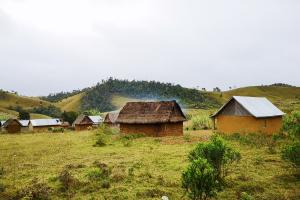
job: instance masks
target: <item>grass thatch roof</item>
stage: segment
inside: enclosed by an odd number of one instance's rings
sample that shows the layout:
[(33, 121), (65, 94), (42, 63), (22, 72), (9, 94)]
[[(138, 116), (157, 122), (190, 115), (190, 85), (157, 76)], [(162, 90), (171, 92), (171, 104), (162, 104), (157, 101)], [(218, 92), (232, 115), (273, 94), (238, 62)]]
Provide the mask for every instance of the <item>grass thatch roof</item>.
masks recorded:
[(126, 104), (120, 112), (116, 123), (137, 124), (148, 124), (165, 123), (169, 123), (182, 122), (186, 120), (186, 118), (176, 101), (163, 101), (159, 102), (130, 102)]
[(104, 121), (104, 123), (116, 123), (116, 121), (119, 115), (119, 111), (115, 111), (117, 112), (111, 112), (106, 114)]

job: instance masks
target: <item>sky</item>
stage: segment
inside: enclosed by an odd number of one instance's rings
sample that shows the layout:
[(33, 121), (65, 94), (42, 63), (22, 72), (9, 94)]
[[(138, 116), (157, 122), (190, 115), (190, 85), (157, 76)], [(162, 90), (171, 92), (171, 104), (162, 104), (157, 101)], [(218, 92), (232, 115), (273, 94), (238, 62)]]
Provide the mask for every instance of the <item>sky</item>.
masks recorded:
[(84, 88), (92, 86), (101, 80), (110, 77), (133, 80), (154, 80), (179, 84), (185, 87), (211, 89), (217, 86), (224, 90), (230, 87), (238, 87), (267, 84), (279, 82), (300, 86), (300, 0), (294, 0), (152, 0), (0, 0), (0, 89), (18, 91), (20, 94), (33, 96)]

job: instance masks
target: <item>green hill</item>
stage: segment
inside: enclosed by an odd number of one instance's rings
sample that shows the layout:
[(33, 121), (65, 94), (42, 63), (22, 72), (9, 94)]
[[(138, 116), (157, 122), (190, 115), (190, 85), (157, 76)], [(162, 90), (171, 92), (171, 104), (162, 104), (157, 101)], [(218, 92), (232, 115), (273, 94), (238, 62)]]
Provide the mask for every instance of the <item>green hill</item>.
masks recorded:
[[(30, 110), (34, 108), (34, 107), (38, 107), (42, 106), (46, 107), (50, 105), (51, 105), (51, 103), (40, 99), (37, 97), (32, 97), (20, 96), (16, 94), (0, 90), (0, 117), (1, 119), (5, 119), (11, 117), (16, 117), (19, 113), (15, 110), (19, 107), (26, 110)], [(32, 112), (32, 115), (34, 119), (38, 116), (42, 118), (45, 118), (49, 116), (33, 114)]]
[[(21, 96), (0, 90), (0, 119), (19, 115), (15, 108), (20, 107), (31, 112), (32, 118), (46, 118), (49, 116), (56, 115), (62, 111), (71, 111), (80, 112), (91, 109), (99, 110), (105, 112), (119, 109), (126, 104), (126, 102), (134, 101), (157, 100), (166, 100), (175, 99), (186, 109), (199, 109), (214, 110), (218, 108), (231, 97), (235, 95), (244, 96), (259, 96), (266, 97), (285, 112), (289, 112), (293, 110), (300, 110), (300, 87), (278, 86), (255, 86), (240, 88), (228, 91), (220, 92), (202, 92), (195, 89), (184, 88), (179, 85), (175, 85), (167, 83), (163, 83), (152, 81), (130, 81), (124, 80), (110, 79), (99, 83), (95, 86), (90, 88), (86, 88), (81, 91), (65, 92), (50, 95), (42, 98)], [(44, 107), (47, 112), (42, 112), (40, 108)]]

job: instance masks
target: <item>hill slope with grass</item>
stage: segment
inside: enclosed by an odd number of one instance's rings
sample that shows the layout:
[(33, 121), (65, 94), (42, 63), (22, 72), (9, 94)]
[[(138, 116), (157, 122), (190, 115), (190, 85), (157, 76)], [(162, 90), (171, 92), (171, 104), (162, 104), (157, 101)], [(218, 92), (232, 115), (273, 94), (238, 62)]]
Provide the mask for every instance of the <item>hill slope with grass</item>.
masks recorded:
[[(15, 117), (18, 115), (17, 109), (20, 108), (27, 110), (30, 110), (34, 108), (34, 107), (38, 107), (42, 106), (46, 107), (50, 105), (51, 105), (51, 103), (40, 99), (37, 97), (30, 97), (22, 96), (12, 93), (0, 90), (0, 118), (4, 118)], [(39, 115), (32, 113), (31, 114), (34, 118), (38, 117), (43, 118), (47, 118), (48, 116), (43, 115)]]
[(290, 112), (294, 110), (300, 110), (300, 87), (293, 87), (273, 86), (253, 86), (249, 87), (245, 87), (223, 92), (216, 92), (210, 93), (211, 97), (215, 98), (218, 102), (223, 103), (224, 103), (228, 100), (233, 96), (245, 96), (264, 97), (268, 98), (268, 99), (281, 109), (286, 112)]

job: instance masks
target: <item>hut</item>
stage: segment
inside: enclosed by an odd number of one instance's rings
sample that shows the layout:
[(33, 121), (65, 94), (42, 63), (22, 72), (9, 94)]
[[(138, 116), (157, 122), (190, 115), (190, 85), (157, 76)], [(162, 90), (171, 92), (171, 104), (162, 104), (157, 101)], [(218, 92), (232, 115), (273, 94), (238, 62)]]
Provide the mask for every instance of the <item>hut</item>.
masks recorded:
[(16, 133), (25, 132), (29, 131), (29, 120), (23, 120), (13, 119), (9, 119), (2, 125), (2, 129), (3, 128), (5, 132), (10, 133)]
[(114, 111), (116, 112), (111, 112), (106, 114), (104, 121), (104, 124), (108, 125), (108, 126), (113, 128), (114, 127), (118, 128), (119, 126), (118, 122), (117, 124), (116, 121), (117, 120), (119, 113), (119, 111)]
[(86, 130), (91, 127), (96, 127), (100, 125), (102, 123), (103, 119), (102, 120), (101, 116), (91, 116), (83, 115), (79, 115), (75, 121), (74, 121), (72, 125), (75, 129), (77, 131)]
[(60, 119), (33, 119), (35, 120), (30, 120), (29, 126), (29, 130), (32, 131), (39, 132), (46, 131), (50, 128), (56, 128), (61, 127), (62, 123)]
[(216, 113), (211, 116), (213, 121), (213, 126), (218, 132), (225, 133), (251, 133), (258, 132), (268, 134), (272, 134), (277, 132), (281, 130), (282, 124), (282, 116), (285, 114), (267, 99), (268, 98), (260, 97), (233, 96), (230, 100), (221, 107)]
[(120, 124), (120, 131), (124, 134), (144, 134), (148, 136), (158, 137), (165, 136), (179, 136), (183, 135), (183, 122), (187, 120), (181, 109), (179, 105), (174, 101), (161, 101), (159, 102), (130, 102), (126, 104), (120, 112), (116, 122)]
[(0, 132), (4, 131), (3, 124), (4, 126), (5, 121), (0, 121)]

